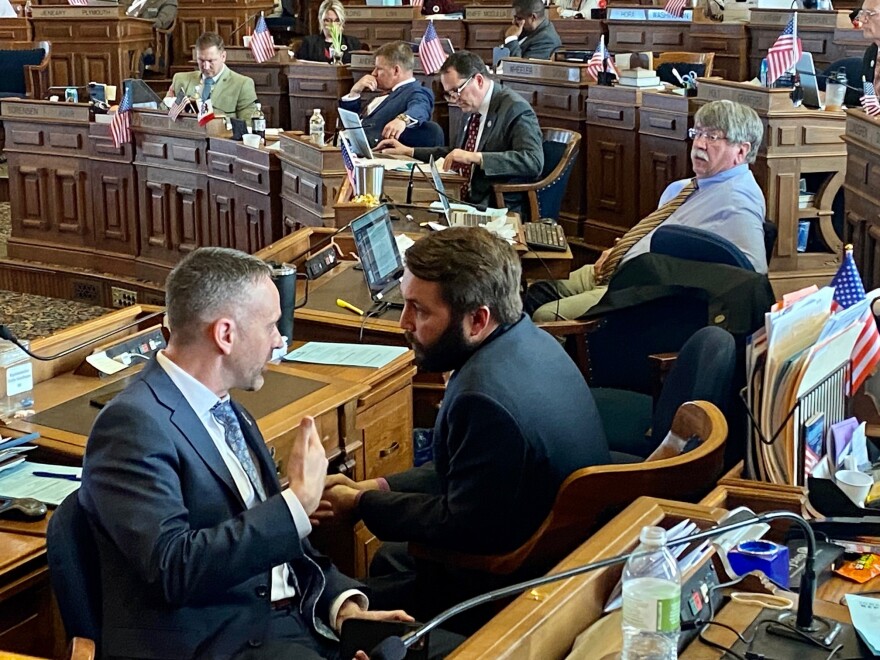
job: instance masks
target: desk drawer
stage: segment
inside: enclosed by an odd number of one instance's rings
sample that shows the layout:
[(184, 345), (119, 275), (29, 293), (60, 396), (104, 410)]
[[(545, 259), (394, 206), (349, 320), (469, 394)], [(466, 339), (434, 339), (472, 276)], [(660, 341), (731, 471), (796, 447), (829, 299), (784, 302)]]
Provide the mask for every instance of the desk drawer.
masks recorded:
[(642, 107), (639, 113), (639, 133), (658, 136), (683, 141), (687, 139), (688, 119), (687, 113), (681, 114), (670, 113), (659, 110)]
[(632, 130), (636, 128), (638, 124), (637, 119), (637, 108), (632, 106), (603, 102), (596, 102), (588, 98), (586, 103), (587, 117), (587, 125), (603, 126), (628, 130)]
[(358, 429), (363, 431), (364, 453), (364, 478), (370, 479), (395, 473), (412, 467), (413, 453), (412, 441), (413, 415), (411, 383), (370, 406), (358, 409), (357, 416)]
[[(339, 415), (337, 410), (332, 410), (315, 418), (316, 425), (318, 433), (322, 440), (326, 454), (331, 461), (340, 454), (342, 445), (339, 430)], [(299, 425), (274, 438), (267, 439), (266, 443), (269, 448), (270, 452), (274, 452), (274, 460), (279, 477), (283, 482), (286, 477), (287, 465), (293, 441), (299, 437)]]

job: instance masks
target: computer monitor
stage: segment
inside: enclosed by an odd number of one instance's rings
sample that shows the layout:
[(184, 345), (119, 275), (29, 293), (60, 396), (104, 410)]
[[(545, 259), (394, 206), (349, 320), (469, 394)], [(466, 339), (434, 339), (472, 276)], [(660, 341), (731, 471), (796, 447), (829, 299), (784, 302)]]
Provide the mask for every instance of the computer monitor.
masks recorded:
[(340, 120), (345, 130), (343, 136), (349, 149), (353, 155), (363, 159), (373, 159), (374, 156), (360, 118), (358, 114), (339, 107), (338, 111)]

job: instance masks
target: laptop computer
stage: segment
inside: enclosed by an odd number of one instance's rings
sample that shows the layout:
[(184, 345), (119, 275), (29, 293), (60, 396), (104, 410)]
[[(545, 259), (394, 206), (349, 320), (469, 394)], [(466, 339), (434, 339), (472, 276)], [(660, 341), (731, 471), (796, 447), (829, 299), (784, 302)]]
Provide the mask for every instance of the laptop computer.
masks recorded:
[(815, 70), (813, 58), (811, 52), (804, 52), (801, 56), (796, 64), (795, 69), (800, 78), (801, 87), (803, 91), (803, 106), (815, 109), (824, 109), (824, 104), (821, 100), (819, 92), (817, 76)]
[(413, 158), (407, 156), (390, 154), (381, 154), (377, 155), (372, 151), (370, 143), (363, 126), (360, 116), (356, 113), (339, 107), (338, 111), (339, 117), (345, 131), (341, 133), (341, 137), (345, 142), (347, 147), (353, 156), (362, 159), (367, 159), (383, 163), (388, 167), (399, 166), (400, 163), (389, 163), (388, 161), (416, 162)]
[(404, 268), (401, 256), (396, 243), (387, 206), (381, 205), (357, 218), (351, 223), (351, 229), (367, 286), (374, 302), (387, 304), (393, 307), (402, 307), (404, 302), (399, 287)]

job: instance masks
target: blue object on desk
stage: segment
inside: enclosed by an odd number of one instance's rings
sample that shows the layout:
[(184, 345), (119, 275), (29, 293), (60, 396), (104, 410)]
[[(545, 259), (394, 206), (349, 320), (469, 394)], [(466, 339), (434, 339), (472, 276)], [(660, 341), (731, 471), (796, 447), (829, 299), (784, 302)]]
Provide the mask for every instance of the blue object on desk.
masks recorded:
[(785, 588), (789, 587), (789, 551), (787, 547), (765, 540), (753, 540), (740, 543), (728, 553), (727, 557), (731, 567), (737, 575), (741, 576), (755, 570), (761, 571), (775, 583)]
[(73, 474), (56, 473), (40, 471), (33, 472), (33, 476), (39, 477), (59, 479), (80, 482), (82, 478)]

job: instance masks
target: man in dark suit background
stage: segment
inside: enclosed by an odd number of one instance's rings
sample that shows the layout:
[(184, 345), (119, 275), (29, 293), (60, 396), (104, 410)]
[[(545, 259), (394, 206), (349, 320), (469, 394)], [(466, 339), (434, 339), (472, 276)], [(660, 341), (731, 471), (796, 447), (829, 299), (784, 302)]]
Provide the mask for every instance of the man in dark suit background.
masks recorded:
[[(476, 55), (467, 51), (458, 51), (447, 58), (440, 70), (440, 77), (446, 99), (467, 114), (464, 133), (457, 142), (461, 147), (410, 148), (393, 139), (383, 140), (376, 148), (388, 153), (412, 156), (423, 161), (444, 158), (442, 168), (459, 171), (467, 180), (460, 192), (461, 198), (473, 204), (491, 204), (493, 182), (534, 181), (541, 174), (544, 162), (541, 130), (534, 110), (519, 94), (494, 82), (491, 78), (484, 62)], [(512, 199), (508, 206), (516, 210), (516, 203)]]
[(410, 619), (404, 612), (370, 612), (359, 584), (341, 575), (327, 559), (317, 554), (306, 540), (311, 528), (308, 517), (319, 505), (328, 463), (312, 418), (303, 418), (286, 467), (289, 487), (281, 490), (273, 462), (254, 419), (228, 396), (229, 389), (259, 390), (267, 360), (282, 343), (276, 324), (280, 316), (279, 297), (265, 262), (229, 248), (202, 248), (191, 253), (172, 271), (166, 283), (167, 314), (172, 335), (168, 345), (99, 415), (88, 440), (79, 499), (91, 522), (99, 550), (103, 607), (101, 644), (103, 657), (174, 658), (226, 658), (245, 651), (252, 657), (334, 658), (337, 652), (335, 639), (344, 618)]
[(167, 29), (173, 24), (178, 12), (178, 0), (126, 0), (122, 4), (128, 16), (145, 19), (153, 21), (153, 27), (157, 29)]
[[(340, 107), (361, 114), (365, 132), (372, 146), (383, 138), (396, 138), (404, 145), (415, 129), (431, 119), (434, 105), (433, 91), (427, 89), (413, 77), (414, 59), (411, 47), (406, 42), (399, 41), (386, 44), (376, 51), (374, 71), (364, 76), (353, 85), (349, 94), (340, 99)], [(378, 91), (385, 92), (366, 104), (362, 103), (361, 94), (366, 91), (373, 92)]]
[(369, 583), (378, 606), (385, 598), (398, 602), (424, 618), (485, 588), (480, 576), (426, 572), (407, 555), (405, 544), (388, 542), (419, 542), (465, 552), (492, 554), (507, 552), (521, 545), (544, 520), (564, 479), (578, 468), (611, 462), (599, 414), (583, 376), (559, 344), (522, 314), (520, 259), (510, 245), (481, 228), (454, 227), (418, 240), (406, 253), (406, 269), (400, 286), (406, 303), (400, 321), (422, 370), (432, 372), (452, 371), (433, 431), (433, 462), (386, 478), (355, 482), (341, 475), (330, 475), (318, 519), (355, 514), (384, 544), (372, 566)]
[(514, 0), (513, 5), (514, 16), (512, 25), (506, 30), (504, 46), (508, 48), (512, 57), (516, 57), (536, 59), (551, 59), (554, 52), (562, 47), (562, 42), (553, 24), (546, 15), (546, 10), (543, 0)]

